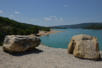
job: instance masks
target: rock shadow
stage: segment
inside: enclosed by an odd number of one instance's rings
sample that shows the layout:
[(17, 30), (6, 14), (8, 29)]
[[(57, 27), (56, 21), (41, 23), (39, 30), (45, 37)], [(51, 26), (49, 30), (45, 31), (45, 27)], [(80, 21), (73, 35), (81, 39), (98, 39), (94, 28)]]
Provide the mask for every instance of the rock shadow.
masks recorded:
[(74, 57), (82, 60), (86, 60), (95, 61), (102, 62), (102, 57), (98, 59), (92, 59), (84, 58)]
[(13, 56), (22, 56), (30, 54), (34, 54), (32, 53), (37, 54), (38, 54), (44, 51), (36, 48), (34, 49), (28, 50), (24, 52), (9, 52), (4, 50), (4, 52), (8, 53)]

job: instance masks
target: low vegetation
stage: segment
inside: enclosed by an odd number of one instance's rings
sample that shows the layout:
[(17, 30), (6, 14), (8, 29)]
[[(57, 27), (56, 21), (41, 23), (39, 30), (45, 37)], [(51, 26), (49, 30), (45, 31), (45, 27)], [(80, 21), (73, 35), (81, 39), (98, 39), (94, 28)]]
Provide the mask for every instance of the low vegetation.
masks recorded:
[(102, 24), (98, 24), (100, 25), (91, 25), (84, 28), (85, 29), (89, 29), (100, 30), (101, 29), (102, 31)]
[(38, 30), (49, 31), (50, 31), (50, 28), (40, 26), (28, 24), (18, 22), (14, 20), (8, 19), (10, 18), (0, 17), (0, 45), (2, 45), (2, 43), (6, 35), (23, 35), (36, 34), (40, 31)]
[(83, 29), (88, 29), (97, 30), (102, 29), (102, 22), (94, 22), (90, 23), (91, 22), (87, 23), (84, 23), (71, 25), (67, 25), (55, 26), (51, 27), (51, 28), (64, 29), (71, 29), (69, 28), (74, 29), (78, 29), (76, 28), (80, 29), (78, 28)]

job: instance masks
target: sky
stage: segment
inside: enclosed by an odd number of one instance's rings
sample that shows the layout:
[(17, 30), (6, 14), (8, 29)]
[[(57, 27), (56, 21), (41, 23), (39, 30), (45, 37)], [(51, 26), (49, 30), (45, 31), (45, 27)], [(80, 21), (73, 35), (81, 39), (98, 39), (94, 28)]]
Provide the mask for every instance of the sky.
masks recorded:
[(96, 22), (102, 22), (102, 0), (0, 0), (0, 16), (7, 17), (11, 19), (13, 19), (23, 23), (34, 24), (34, 25), (49, 26), (64, 25), (77, 24), (81, 23)]

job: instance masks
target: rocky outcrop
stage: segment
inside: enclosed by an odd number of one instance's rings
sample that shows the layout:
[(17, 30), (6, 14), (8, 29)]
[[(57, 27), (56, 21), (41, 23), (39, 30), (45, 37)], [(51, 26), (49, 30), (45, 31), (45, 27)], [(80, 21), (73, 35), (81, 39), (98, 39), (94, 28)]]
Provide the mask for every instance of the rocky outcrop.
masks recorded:
[(23, 52), (30, 49), (34, 49), (35, 47), (39, 46), (40, 42), (40, 38), (37, 37), (32, 35), (26, 35), (28, 36), (24, 35), (10, 35), (6, 36), (4, 41), (3, 48), (5, 51), (12, 52)]
[(96, 37), (91, 36), (83, 34), (79, 35), (72, 37), (72, 39), (68, 46), (68, 53), (72, 54), (76, 57), (87, 59), (91, 59), (96, 60), (100, 59), (100, 55), (99, 50), (98, 42)]

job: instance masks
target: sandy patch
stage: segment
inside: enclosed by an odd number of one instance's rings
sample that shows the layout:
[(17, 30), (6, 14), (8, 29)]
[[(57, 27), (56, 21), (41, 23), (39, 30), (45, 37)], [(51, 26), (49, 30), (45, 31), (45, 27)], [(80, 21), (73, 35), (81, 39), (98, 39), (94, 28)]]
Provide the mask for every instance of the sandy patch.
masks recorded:
[(36, 35), (43, 36), (56, 33), (59, 32), (64, 32), (62, 31), (50, 30), (52, 31), (41, 31)]

